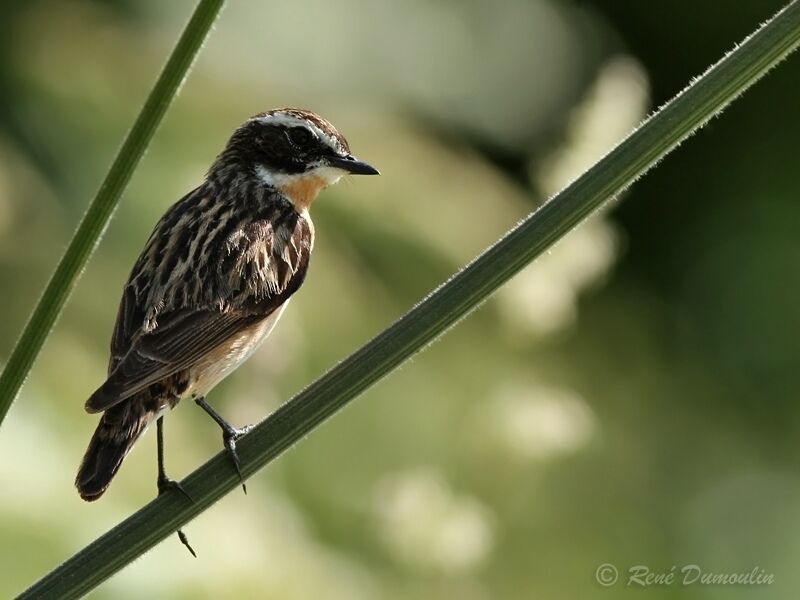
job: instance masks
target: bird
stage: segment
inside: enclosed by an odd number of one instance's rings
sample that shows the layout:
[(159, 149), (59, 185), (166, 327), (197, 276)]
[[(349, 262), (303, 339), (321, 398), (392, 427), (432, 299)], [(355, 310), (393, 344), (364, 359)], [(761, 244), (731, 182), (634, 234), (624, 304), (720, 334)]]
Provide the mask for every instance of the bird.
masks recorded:
[[(205, 399), (212, 388), (248, 358), (271, 332), (292, 297), (305, 281), (316, 233), (308, 211), (320, 191), (348, 174), (377, 175), (379, 170), (352, 155), (347, 141), (330, 122), (311, 111), (297, 108), (282, 108), (256, 114), (237, 128), (199, 185), (167, 210), (149, 237), (124, 286), (111, 341), (107, 380), (86, 400), (85, 411), (102, 415), (78, 470), (75, 484), (82, 499), (93, 502), (105, 493), (127, 454), (153, 421), (157, 423), (158, 495), (175, 488), (192, 500), (179, 484), (166, 476), (164, 464), (163, 416), (184, 398), (191, 398), (221, 427), (224, 446), (244, 486), (235, 444), (250, 427), (232, 427)], [(194, 555), (181, 530), (178, 535)]]

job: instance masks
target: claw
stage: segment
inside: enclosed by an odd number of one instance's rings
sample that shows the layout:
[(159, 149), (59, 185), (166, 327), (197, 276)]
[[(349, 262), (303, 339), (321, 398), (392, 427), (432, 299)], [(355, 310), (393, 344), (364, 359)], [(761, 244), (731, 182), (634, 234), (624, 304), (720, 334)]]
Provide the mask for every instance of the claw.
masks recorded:
[(247, 490), (244, 478), (241, 470), (240, 463), (236, 449), (236, 442), (244, 435), (251, 430), (254, 426), (250, 425), (240, 428), (236, 428), (231, 425), (216, 412), (205, 400), (203, 396), (198, 396), (194, 398), (196, 404), (202, 408), (222, 429), (223, 440), (223, 444), (238, 474), (245, 495)]
[(158, 494), (159, 496), (166, 492), (174, 490), (179, 492), (192, 503), (195, 503), (193, 498), (178, 481), (173, 480), (166, 477), (159, 477), (157, 482)]
[(181, 542), (188, 550), (194, 558), (198, 558), (196, 554), (189, 542), (187, 537), (183, 531), (179, 529), (177, 532), (178, 537)]
[(245, 434), (253, 428), (252, 424), (239, 429), (231, 427), (227, 428), (223, 428), (223, 442), (229, 456), (235, 467), (241, 483), (244, 493), (247, 494), (246, 484), (240, 467), (240, 463), (236, 449), (236, 442)]

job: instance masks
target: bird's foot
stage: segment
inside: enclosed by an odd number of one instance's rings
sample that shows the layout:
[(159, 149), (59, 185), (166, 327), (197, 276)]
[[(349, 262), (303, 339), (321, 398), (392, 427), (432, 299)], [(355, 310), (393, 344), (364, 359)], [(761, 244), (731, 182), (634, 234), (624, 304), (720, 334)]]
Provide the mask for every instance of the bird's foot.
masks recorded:
[(244, 493), (247, 494), (247, 488), (241, 471), (239, 458), (236, 449), (236, 442), (254, 427), (253, 425), (248, 425), (241, 428), (235, 428), (229, 425), (223, 428), (223, 443), (228, 454), (235, 467), (242, 485)]
[[(163, 494), (173, 490), (179, 492), (191, 502), (195, 503), (192, 497), (179, 482), (171, 479), (162, 474), (158, 478), (157, 482), (158, 494), (159, 498)], [(181, 543), (186, 547), (193, 557), (197, 558), (197, 555), (190, 543), (185, 533), (181, 529), (177, 529), (177, 534)]]
[(157, 479), (158, 496), (160, 496), (164, 493), (175, 490), (180, 493), (191, 502), (194, 503), (194, 499), (185, 489), (182, 484), (163, 475)]
[(190, 544), (186, 535), (181, 529), (177, 529), (177, 534), (181, 543), (184, 545), (194, 558), (198, 558), (194, 550)]
[(235, 428), (229, 423), (207, 403), (203, 396), (196, 396), (194, 399), (196, 404), (202, 408), (222, 429), (223, 441), (224, 446), (239, 476), (243, 490), (246, 495), (247, 491), (241, 470), (240, 463), (236, 449), (236, 442), (255, 426), (251, 425), (245, 426), (241, 428)]

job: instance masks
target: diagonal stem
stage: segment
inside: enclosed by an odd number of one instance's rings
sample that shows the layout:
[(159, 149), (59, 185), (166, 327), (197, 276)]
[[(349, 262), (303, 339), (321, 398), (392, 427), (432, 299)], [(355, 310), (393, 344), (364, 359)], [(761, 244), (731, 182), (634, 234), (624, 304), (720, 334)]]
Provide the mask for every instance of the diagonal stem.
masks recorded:
[(88, 260), (103, 234), (124, 190), (163, 117), (178, 91), (223, 5), (225, 0), (201, 0), (196, 8), (99, 189), (83, 217), (74, 235), (14, 348), (0, 377), (0, 425), (4, 419)]
[[(495, 290), (609, 199), (613, 198), (766, 73), (800, 44), (800, 0), (795, 0), (644, 123), (611, 152), (441, 287), (413, 308), (409, 313), (273, 413), (239, 441), (242, 474), (252, 475), (383, 376), (440, 335), (484, 301)], [(192, 506), (172, 494), (154, 500), (51, 572), (23, 594), (21, 598), (73, 598), (85, 594), (192, 519), (239, 485), (239, 478), (226, 456), (220, 453), (194, 472), (182, 483), (196, 501)]]

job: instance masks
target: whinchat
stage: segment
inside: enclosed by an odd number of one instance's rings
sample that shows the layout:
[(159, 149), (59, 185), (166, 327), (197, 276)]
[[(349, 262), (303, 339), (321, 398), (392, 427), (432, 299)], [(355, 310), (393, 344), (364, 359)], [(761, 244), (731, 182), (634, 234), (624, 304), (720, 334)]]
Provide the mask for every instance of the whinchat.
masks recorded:
[(153, 420), (157, 422), (158, 493), (180, 486), (166, 477), (163, 461), (163, 414), (185, 397), (191, 397), (222, 427), (224, 444), (237, 470), (236, 441), (248, 428), (234, 429), (204, 399), (212, 388), (251, 355), (272, 330), (292, 296), (304, 283), (314, 242), (314, 228), (308, 210), (320, 191), (347, 174), (378, 175), (378, 170), (352, 156), (347, 141), (328, 121), (309, 111), (291, 108), (257, 114), (237, 129), (211, 167), (203, 183), (171, 207), (159, 221), (134, 266), (124, 289), (112, 338), (107, 380), (91, 396), (84, 406), (89, 413), (103, 413), (78, 472), (75, 484), (83, 500), (96, 500), (105, 492), (128, 452)]

